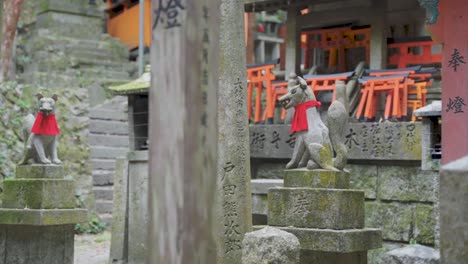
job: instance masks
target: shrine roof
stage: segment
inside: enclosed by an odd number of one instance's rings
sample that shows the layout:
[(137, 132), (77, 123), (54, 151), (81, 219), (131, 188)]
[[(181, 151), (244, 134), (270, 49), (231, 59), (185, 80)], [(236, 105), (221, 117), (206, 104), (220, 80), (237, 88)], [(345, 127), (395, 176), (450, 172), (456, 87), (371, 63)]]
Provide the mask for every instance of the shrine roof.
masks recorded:
[(150, 65), (146, 65), (145, 72), (137, 79), (128, 83), (121, 85), (116, 86), (112, 86), (108, 88), (113, 94), (118, 95), (144, 94), (147, 94), (150, 86), (151, 84), (151, 74)]

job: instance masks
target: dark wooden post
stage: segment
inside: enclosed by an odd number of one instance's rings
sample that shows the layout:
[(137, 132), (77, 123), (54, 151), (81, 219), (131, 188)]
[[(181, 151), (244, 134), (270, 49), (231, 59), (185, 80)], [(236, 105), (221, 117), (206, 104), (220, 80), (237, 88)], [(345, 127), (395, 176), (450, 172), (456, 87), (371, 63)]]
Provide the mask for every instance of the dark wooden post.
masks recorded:
[(151, 87), (149, 95), (150, 124), (149, 129), (150, 144), (149, 151), (149, 212), (150, 216), (149, 231), (149, 263), (216, 263), (215, 229), (213, 224), (214, 202), (216, 191), (217, 147), (218, 134), (217, 125), (217, 113), (219, 0), (152, 0), (153, 38), (151, 49)]

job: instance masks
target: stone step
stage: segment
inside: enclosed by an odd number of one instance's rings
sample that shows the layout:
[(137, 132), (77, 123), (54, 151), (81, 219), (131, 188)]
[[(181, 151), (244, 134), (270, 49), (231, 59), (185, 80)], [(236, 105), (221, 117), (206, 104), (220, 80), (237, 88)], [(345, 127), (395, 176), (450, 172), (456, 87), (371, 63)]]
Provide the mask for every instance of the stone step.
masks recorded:
[(113, 205), (112, 201), (102, 200), (96, 200), (96, 210), (98, 213), (99, 214), (111, 214), (112, 212)]
[(75, 65), (80, 65), (81, 69), (87, 66), (95, 67), (93, 66), (100, 66), (105, 69), (107, 70), (108, 69), (118, 71), (125, 71), (129, 70), (132, 66), (129, 64), (116, 61), (113, 61), (109, 59), (105, 60), (101, 60), (97, 58), (74, 57), (70, 58), (74, 60), (73, 62), (77, 64)]
[(95, 195), (95, 199), (100, 200), (112, 201), (113, 199), (113, 186), (94, 186), (93, 189)]
[(62, 86), (81, 87), (88, 87), (94, 84), (99, 84), (103, 86), (116, 85), (127, 83), (132, 80), (128, 79), (107, 78), (104, 76), (97, 78), (93, 78), (81, 79), (77, 73), (63, 73), (43, 72), (35, 71), (37, 72), (27, 73), (21, 76), (21, 80), (27, 82), (33, 82), (44, 86), (53, 87), (58, 84)]
[(99, 214), (99, 217), (103, 223), (105, 223), (107, 229), (110, 229), (112, 225), (112, 214), (105, 213), (103, 214)]
[(108, 79), (127, 80), (128, 80), (132, 79), (128, 71), (115, 71), (107, 69), (95, 68), (79, 68), (77, 69), (76, 70), (77, 76), (83, 78), (96, 78), (98, 79), (104, 77)]
[(83, 56), (89, 58), (93, 58), (93, 55), (95, 56), (94, 58), (101, 58), (113, 60), (117, 61), (128, 62), (128, 53), (124, 52), (120, 50), (111, 49), (109, 44), (105, 43), (95, 47), (89, 47), (76, 45), (69, 45), (67, 48), (69, 55), (76, 56)]
[(129, 144), (129, 139), (128, 135), (107, 135), (90, 133), (89, 136), (89, 144), (92, 146), (111, 146), (119, 148), (127, 148), (128, 150)]
[(89, 117), (94, 120), (98, 119), (101, 120), (107, 120), (122, 121), (127, 122), (128, 120), (128, 113), (123, 111), (120, 111), (120, 109), (108, 109), (96, 108), (92, 108), (90, 111)]
[(114, 171), (112, 170), (95, 170), (92, 172), (93, 180), (93, 185), (96, 186), (100, 186), (113, 185), (114, 181)]
[(93, 159), (95, 160), (91, 160), (91, 169), (94, 170), (115, 170), (115, 160), (103, 159)]
[(93, 146), (92, 144), (90, 151), (90, 155), (91, 159), (110, 159), (125, 158), (128, 152), (128, 149), (124, 148), (119, 148), (103, 146)]
[(90, 122), (89, 129), (90, 133), (100, 134), (113, 135), (128, 135), (128, 123), (124, 122), (117, 121), (95, 120), (90, 120)]
[(305, 228), (350, 229), (364, 228), (364, 191), (337, 189), (291, 188), (283, 188), (279, 187), (270, 189), (268, 195), (268, 225), (277, 226), (291, 226)]

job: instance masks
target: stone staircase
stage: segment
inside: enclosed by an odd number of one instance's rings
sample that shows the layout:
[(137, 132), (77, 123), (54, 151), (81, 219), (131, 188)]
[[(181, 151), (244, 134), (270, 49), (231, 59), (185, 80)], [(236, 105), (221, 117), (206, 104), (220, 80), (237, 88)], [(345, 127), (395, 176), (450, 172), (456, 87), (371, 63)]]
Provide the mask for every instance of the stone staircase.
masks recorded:
[(110, 225), (112, 216), (113, 188), (115, 168), (115, 160), (118, 158), (124, 158), (128, 151), (129, 144), (127, 114), (127, 97), (116, 97), (98, 106), (93, 107), (90, 111), (89, 141), (91, 148), (90, 158), (91, 162), (93, 181), (93, 189), (96, 201), (96, 210), (103, 221)]

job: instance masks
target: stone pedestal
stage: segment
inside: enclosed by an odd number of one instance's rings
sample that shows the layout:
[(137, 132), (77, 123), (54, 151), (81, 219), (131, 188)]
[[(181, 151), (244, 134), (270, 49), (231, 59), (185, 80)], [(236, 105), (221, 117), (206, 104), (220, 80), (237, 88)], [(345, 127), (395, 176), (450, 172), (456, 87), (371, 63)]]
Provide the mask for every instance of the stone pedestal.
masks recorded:
[(20, 264), (64, 264), (73, 263), (74, 241), (74, 224), (87, 221), (87, 209), (75, 209), (75, 202), (73, 180), (63, 180), (63, 167), (51, 165), (26, 165), (17, 167), (17, 174), (15, 179), (8, 179), (4, 181), (3, 206), (0, 210), (0, 264), (7, 264), (11, 263)]
[(268, 224), (277, 227), (298, 237), (301, 245), (301, 263), (311, 263), (356, 264), (367, 263), (367, 250), (381, 247), (382, 239), (380, 229), (364, 228), (364, 192), (360, 191), (347, 189), (349, 185), (349, 173), (320, 170), (309, 171), (305, 169), (285, 170), (284, 186), (270, 189), (268, 195)]

